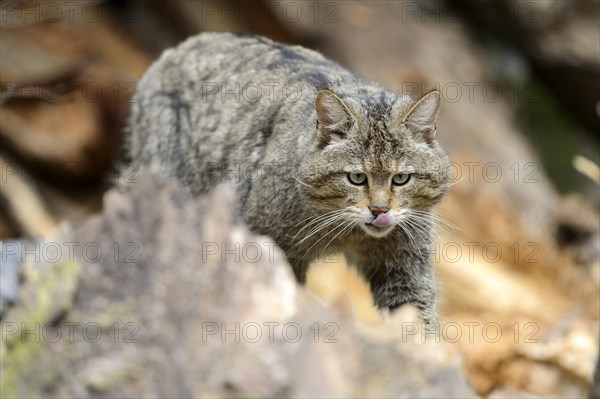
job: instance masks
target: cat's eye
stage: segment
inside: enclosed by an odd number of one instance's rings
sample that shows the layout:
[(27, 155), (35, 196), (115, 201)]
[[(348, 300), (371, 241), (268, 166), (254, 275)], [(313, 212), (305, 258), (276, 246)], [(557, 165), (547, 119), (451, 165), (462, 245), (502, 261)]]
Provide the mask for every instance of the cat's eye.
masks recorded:
[(407, 184), (410, 179), (410, 174), (401, 173), (393, 176), (392, 181), (393, 184), (396, 185), (403, 185)]
[(355, 185), (362, 185), (366, 184), (367, 180), (367, 176), (363, 173), (348, 173), (348, 178), (351, 183)]

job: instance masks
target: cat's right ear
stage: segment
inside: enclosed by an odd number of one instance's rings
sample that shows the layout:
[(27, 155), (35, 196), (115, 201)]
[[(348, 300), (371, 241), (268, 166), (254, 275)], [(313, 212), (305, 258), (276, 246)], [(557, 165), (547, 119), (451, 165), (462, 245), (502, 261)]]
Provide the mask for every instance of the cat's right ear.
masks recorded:
[(315, 102), (315, 107), (317, 115), (317, 133), (320, 140), (324, 145), (334, 140), (344, 139), (350, 131), (350, 129), (356, 121), (350, 110), (346, 105), (336, 94), (331, 91), (326, 89), (322, 89), (317, 94)]
[(413, 105), (402, 120), (402, 124), (410, 124), (417, 131), (419, 136), (425, 139), (426, 142), (430, 143), (434, 140), (436, 132), (436, 121), (441, 105), (441, 95), (439, 91), (434, 90), (426, 94)]

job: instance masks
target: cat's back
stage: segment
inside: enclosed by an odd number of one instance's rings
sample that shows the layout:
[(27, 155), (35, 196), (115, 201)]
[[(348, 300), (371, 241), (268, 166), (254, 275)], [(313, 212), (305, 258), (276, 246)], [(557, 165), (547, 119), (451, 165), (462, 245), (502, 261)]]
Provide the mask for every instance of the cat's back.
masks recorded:
[(284, 114), (298, 132), (315, 125), (304, 116), (313, 111), (314, 95), (319, 88), (352, 87), (346, 83), (356, 79), (353, 75), (315, 51), (298, 46), (291, 46), (274, 42), (264, 37), (229, 33), (202, 33), (187, 40), (176, 47), (165, 51), (151, 66), (138, 83), (138, 89), (130, 112), (128, 143), (129, 156), (142, 164), (158, 161), (165, 165), (170, 175), (183, 175), (183, 169), (178, 172), (170, 169), (182, 169), (185, 161), (225, 162), (234, 143), (254, 145), (262, 140), (256, 135), (271, 129), (277, 115)]
[[(179, 178), (188, 186), (199, 187), (198, 172), (206, 164), (230, 165), (234, 160), (253, 164), (266, 154), (265, 147), (269, 144), (296, 148), (298, 136), (307, 141), (312, 135), (304, 134), (312, 131), (315, 122), (305, 116), (314, 111), (314, 94), (318, 88), (336, 86), (340, 81), (354, 79), (351, 74), (317, 52), (298, 46), (290, 46), (274, 42), (264, 37), (226, 33), (203, 33), (189, 39), (172, 49), (166, 50), (138, 82), (138, 90), (131, 108), (127, 145), (129, 157), (140, 164), (159, 163), (165, 174)], [(292, 135), (289, 140), (271, 133), (284, 119), (291, 128), (279, 129)]]
[(260, 36), (229, 33), (202, 33), (189, 39), (172, 49), (165, 51), (162, 55), (149, 69), (139, 83), (139, 92), (167, 91), (199, 95), (210, 96), (217, 90), (223, 95), (236, 99), (240, 97), (247, 102), (253, 102), (256, 89), (271, 99), (273, 95), (279, 95), (286, 90), (285, 86), (295, 84), (299, 87), (317, 88), (337, 86), (343, 81), (347, 83), (356, 79), (353, 75), (316, 51), (299, 46), (281, 44)]

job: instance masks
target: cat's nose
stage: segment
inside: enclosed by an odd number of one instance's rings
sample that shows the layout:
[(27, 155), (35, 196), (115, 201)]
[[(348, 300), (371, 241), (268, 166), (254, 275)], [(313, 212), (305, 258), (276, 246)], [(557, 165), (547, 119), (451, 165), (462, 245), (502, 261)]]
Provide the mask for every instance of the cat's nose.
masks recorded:
[(373, 206), (369, 206), (370, 211), (371, 211), (374, 216), (378, 216), (380, 214), (385, 213), (389, 211), (389, 207), (385, 206), (379, 206), (375, 205)]

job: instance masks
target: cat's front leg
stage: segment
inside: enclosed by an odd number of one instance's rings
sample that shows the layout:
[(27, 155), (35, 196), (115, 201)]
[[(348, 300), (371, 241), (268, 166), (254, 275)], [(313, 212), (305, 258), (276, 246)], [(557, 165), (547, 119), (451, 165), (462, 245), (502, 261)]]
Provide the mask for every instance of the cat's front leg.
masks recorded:
[(401, 262), (392, 258), (387, 259), (376, 266), (372, 264), (368, 267), (366, 275), (370, 284), (375, 304), (378, 308), (393, 311), (404, 304), (412, 304), (416, 306), (427, 328), (434, 329), (437, 322), (436, 302), (437, 298), (437, 289), (432, 266), (425, 260), (417, 257)]

